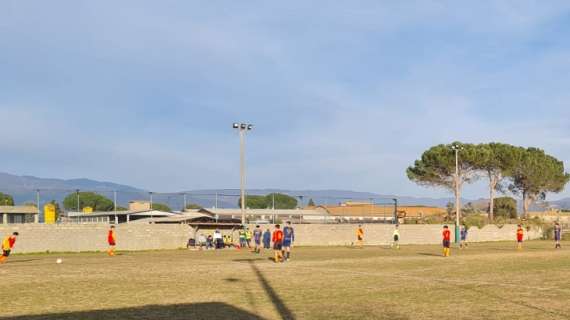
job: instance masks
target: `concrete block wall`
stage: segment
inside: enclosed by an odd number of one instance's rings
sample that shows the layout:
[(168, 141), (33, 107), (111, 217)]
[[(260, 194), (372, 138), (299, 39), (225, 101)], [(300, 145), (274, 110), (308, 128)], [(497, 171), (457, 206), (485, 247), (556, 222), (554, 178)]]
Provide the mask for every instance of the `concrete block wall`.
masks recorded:
[[(14, 231), (20, 232), (14, 252), (19, 253), (42, 252), (66, 252), (103, 251), (107, 249), (107, 237), (108, 225), (98, 224), (75, 225), (71, 224), (57, 225), (31, 224), (0, 226), (0, 237), (4, 237)], [(121, 224), (116, 227), (117, 243), (117, 250), (152, 250), (185, 248), (189, 238), (194, 237), (195, 233), (193, 229), (187, 225), (173, 224)], [(299, 246), (343, 246), (353, 244), (356, 240), (356, 231), (357, 225), (339, 224), (305, 224), (294, 225), (296, 236), (295, 244)], [(401, 244), (439, 244), (441, 240), (442, 225), (400, 225)], [(488, 225), (481, 229), (474, 227), (469, 229), (468, 242), (501, 241), (514, 241), (516, 234), (516, 225), (506, 225), (500, 228), (494, 225)], [(383, 224), (363, 224), (366, 245), (385, 245), (391, 243), (394, 226)], [(526, 239), (539, 239), (542, 235), (541, 230), (532, 230), (526, 233)], [(202, 229), (198, 232), (207, 234), (213, 230)], [(234, 231), (234, 240), (238, 240), (238, 233)], [(262, 225), (263, 230), (270, 227), (272, 232), (272, 226)], [(255, 225), (249, 225), (253, 229)]]
[[(107, 234), (109, 226), (102, 224), (75, 225), (69, 224), (55, 225), (32, 224), (0, 226), (0, 236), (3, 237), (15, 231), (20, 232), (14, 252), (19, 253), (42, 252), (69, 252), (102, 251), (107, 250)], [(117, 245), (117, 250), (142, 250), (175, 249), (185, 247), (192, 230), (188, 225), (155, 225), (123, 224), (116, 227)]]
[[(302, 246), (341, 246), (350, 245), (356, 242), (356, 233), (357, 225), (341, 224), (305, 224), (303, 225), (294, 225), (295, 231), (295, 244)], [(442, 234), (443, 225), (400, 225), (399, 227), (401, 244), (439, 244), (442, 240), (441, 232)], [(506, 225), (500, 228), (494, 225), (487, 225), (481, 229), (474, 227), (470, 228), (468, 234), (468, 242), (501, 241), (515, 241), (517, 225)], [(386, 224), (362, 224), (365, 234), (364, 241), (366, 245), (386, 245), (392, 242), (394, 226)], [(529, 232), (525, 232), (525, 239), (539, 239), (543, 236), (541, 230), (534, 229)], [(453, 226), (451, 226), (452, 236), (454, 232)], [(268, 226), (261, 226), (264, 231)], [(249, 228), (254, 228), (254, 225), (250, 225)], [(272, 225), (270, 230), (273, 231)]]

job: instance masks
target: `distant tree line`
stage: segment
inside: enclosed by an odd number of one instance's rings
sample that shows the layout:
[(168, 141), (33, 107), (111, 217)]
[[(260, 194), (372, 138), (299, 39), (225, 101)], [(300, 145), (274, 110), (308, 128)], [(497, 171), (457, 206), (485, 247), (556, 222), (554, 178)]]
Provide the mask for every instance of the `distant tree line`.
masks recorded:
[[(537, 200), (544, 200), (548, 192), (558, 193), (562, 191), (569, 180), (570, 176), (564, 169), (564, 163), (540, 149), (531, 147), (527, 148), (498, 143), (473, 144), (457, 142), (446, 145), (442, 144), (432, 147), (423, 153), (420, 159), (415, 161), (413, 166), (408, 167), (406, 172), (409, 179), (421, 185), (439, 187), (453, 191), (460, 199), (463, 185), (471, 183), (481, 178), (487, 179), (488, 183), (490, 204), (489, 209), (489, 219), (493, 221), (497, 208), (495, 204), (495, 196), (497, 192), (505, 194), (509, 193), (521, 197), (523, 204), (523, 211), (526, 216), (530, 206)], [(459, 172), (456, 177), (455, 152), (452, 147), (457, 145), (460, 149), (459, 156)]]
[[(295, 198), (285, 194), (277, 193), (272, 193), (264, 196), (258, 195), (248, 195), (246, 198), (246, 204), (247, 208), (254, 209), (269, 209), (273, 208), (278, 209), (294, 209), (298, 206), (298, 202)], [(241, 207), (241, 197), (238, 201), (238, 207)]]

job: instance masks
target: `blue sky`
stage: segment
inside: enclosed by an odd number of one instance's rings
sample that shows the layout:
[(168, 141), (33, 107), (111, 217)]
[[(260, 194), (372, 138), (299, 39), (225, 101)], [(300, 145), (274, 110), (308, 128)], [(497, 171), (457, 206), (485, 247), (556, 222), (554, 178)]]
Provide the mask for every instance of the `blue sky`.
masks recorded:
[[(428, 146), (459, 140), (470, 142), (498, 141), (526, 146), (538, 146), (569, 164), (570, 158), (570, 80), (570, 3), (563, 1), (289, 1), (280, 3), (263, 1), (5, 1), (0, 2), (0, 143), (2, 172), (64, 178), (85, 177), (118, 182), (158, 191), (173, 191), (204, 188), (238, 188), (238, 139), (230, 124), (235, 121), (248, 121), (256, 125), (248, 138), (248, 186), (254, 188), (345, 189), (402, 195), (433, 196), (449, 195), (443, 190), (420, 188), (406, 179), (405, 170)], [(465, 195), (473, 198), (486, 196), (483, 183), (465, 188)], [(568, 191), (554, 198), (570, 195)]]

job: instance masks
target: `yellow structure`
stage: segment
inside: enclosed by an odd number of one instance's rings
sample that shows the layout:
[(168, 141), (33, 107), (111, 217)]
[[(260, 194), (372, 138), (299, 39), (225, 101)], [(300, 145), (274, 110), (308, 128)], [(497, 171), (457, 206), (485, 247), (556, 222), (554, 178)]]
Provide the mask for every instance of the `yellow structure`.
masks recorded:
[(82, 210), (83, 213), (88, 214), (93, 213), (93, 208), (91, 207), (84, 207)]
[(44, 205), (44, 223), (47, 224), (54, 224), (56, 221), (56, 207), (55, 205), (51, 203), (48, 203)]

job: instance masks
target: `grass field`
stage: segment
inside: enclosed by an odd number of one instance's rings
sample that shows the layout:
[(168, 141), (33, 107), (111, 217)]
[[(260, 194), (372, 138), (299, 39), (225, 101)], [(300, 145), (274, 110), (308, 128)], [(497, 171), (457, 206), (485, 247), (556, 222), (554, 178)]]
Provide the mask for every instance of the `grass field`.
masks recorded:
[[(441, 258), (439, 246), (404, 246), (398, 251), (383, 247), (370, 247), (359, 249), (338, 247), (316, 248), (295, 248), (290, 263), (274, 264), (268, 259), (269, 253), (258, 255), (245, 251), (228, 250), (216, 251), (186, 251), (128, 252), (112, 258), (99, 253), (54, 255), (15, 255), (4, 265), (0, 266), (0, 290), (3, 302), (0, 308), (0, 319), (175, 319), (404, 319), (570, 319), (570, 243), (563, 243), (564, 250), (554, 251), (552, 241), (527, 242), (524, 252), (515, 252), (513, 243), (496, 243), (474, 244), (467, 250), (452, 250), (452, 258)], [(65, 261), (61, 264), (54, 263), (59, 256)]]

